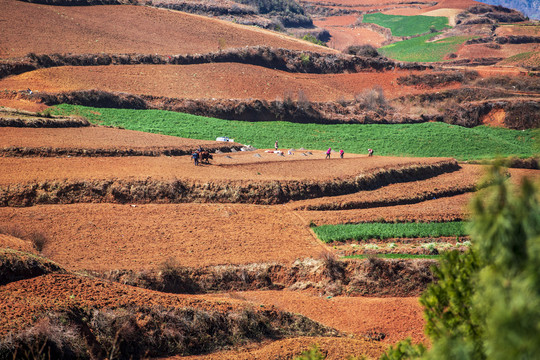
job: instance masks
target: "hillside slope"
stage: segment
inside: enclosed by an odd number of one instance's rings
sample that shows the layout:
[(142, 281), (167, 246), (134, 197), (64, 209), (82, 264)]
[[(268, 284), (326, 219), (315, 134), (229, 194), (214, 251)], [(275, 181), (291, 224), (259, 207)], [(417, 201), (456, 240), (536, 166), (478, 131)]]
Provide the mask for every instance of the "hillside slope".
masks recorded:
[(540, 19), (540, 0), (477, 0), (486, 4), (495, 5), (501, 5), (505, 7), (510, 8), (517, 10), (521, 12), (525, 15), (532, 19)]
[(12, 0), (0, 0), (0, 32), (2, 36), (0, 43), (0, 58), (20, 57), (32, 52), (39, 54), (66, 53), (129, 53), (160, 54), (164, 55), (206, 53), (220, 50), (222, 48), (232, 48), (264, 44), (271, 47), (328, 52), (333, 51), (328, 49), (278, 33), (201, 16), (179, 12), (141, 6), (125, 5), (105, 5), (85, 7), (69, 7), (33, 4)]

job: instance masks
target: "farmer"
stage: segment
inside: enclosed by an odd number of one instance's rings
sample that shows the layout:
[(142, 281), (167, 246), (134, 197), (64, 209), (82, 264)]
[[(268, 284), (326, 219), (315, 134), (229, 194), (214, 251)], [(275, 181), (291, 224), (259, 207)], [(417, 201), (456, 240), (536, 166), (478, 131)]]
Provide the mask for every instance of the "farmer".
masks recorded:
[(199, 162), (199, 153), (200, 152), (196, 151), (194, 152), (193, 152), (192, 156), (194, 163), (195, 166), (197, 166)]
[(277, 152), (278, 148), (278, 140), (276, 140), (275, 143), (275, 149)]
[(344, 150), (342, 149), (340, 149), (339, 154), (340, 154), (340, 158), (343, 158), (344, 154)]
[(368, 155), (370, 158), (373, 154), (373, 149), (368, 149)]
[(327, 148), (329, 149), (326, 151), (326, 159), (330, 159), (331, 151), (332, 151), (331, 148)]

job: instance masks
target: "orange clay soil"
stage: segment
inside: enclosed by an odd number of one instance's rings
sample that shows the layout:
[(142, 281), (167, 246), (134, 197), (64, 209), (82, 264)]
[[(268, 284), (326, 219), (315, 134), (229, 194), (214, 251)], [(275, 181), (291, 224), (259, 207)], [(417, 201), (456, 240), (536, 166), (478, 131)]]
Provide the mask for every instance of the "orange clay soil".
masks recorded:
[(209, 149), (231, 145), (239, 146), (241, 144), (191, 139), (115, 128), (92, 126), (91, 127), (69, 128), (26, 128), (2, 127), (0, 141), (0, 148), (19, 147), (65, 149), (111, 149), (134, 150), (149, 150), (172, 149), (186, 150), (195, 149), (199, 146)]
[(181, 308), (188, 307), (210, 311), (226, 312), (244, 309), (252, 306), (238, 300), (215, 297), (211, 299), (198, 296), (167, 294), (91, 278), (68, 274), (50, 274), (34, 278), (10, 283), (0, 287), (0, 336), (4, 336), (10, 331), (15, 331), (32, 324), (38, 316), (44, 312), (65, 309), (71, 305), (87, 308), (110, 308), (132, 306), (157, 306)]
[(297, 201), (290, 204), (296, 209), (314, 209), (321, 208), (325, 209), (340, 208), (361, 208), (372, 203), (385, 202), (395, 202), (427, 198), (438, 198), (446, 193), (467, 192), (474, 191), (474, 187), (485, 172), (484, 167), (480, 165), (462, 165), (462, 169), (450, 173), (446, 173), (424, 180), (420, 180), (403, 183), (391, 184), (375, 190), (367, 191), (362, 191), (346, 195), (320, 198)]
[[(23, 240), (19, 238), (10, 235), (4, 234), (0, 234), (0, 248), (7, 248), (15, 250), (27, 252), (34, 253), (36, 252), (30, 241)], [(0, 229), (2, 231), (9, 229), (9, 226), (2, 226)]]
[[(456, 53), (458, 55), (457, 59), (466, 58), (485, 58), (489, 57), (502, 58), (507, 58), (525, 52), (540, 52), (540, 44), (503, 44), (500, 49), (492, 49), (483, 44), (462, 45)], [(526, 71), (523, 70), (525, 75)]]
[(331, 211), (295, 211), (306, 223), (312, 222), (318, 226), (326, 224), (336, 224), (385, 221), (448, 221), (459, 220), (468, 217), (469, 212), (467, 206), (473, 195), (471, 192), (466, 194), (458, 195), (452, 197), (435, 199), (409, 205), (399, 205), (395, 206), (374, 208)]
[(410, 336), (414, 342), (425, 342), (426, 338), (423, 331), (424, 321), (422, 315), (422, 309), (417, 298), (380, 298), (358, 297), (321, 297), (304, 292), (282, 290), (284, 291), (251, 291), (234, 293), (232, 299), (242, 299), (259, 304), (264, 304), (277, 307), (278, 309), (301, 314), (326, 325), (347, 333), (351, 333), (358, 337), (368, 336), (372, 332), (382, 333), (386, 335), (382, 342), (391, 344)]
[(313, 155), (302, 157), (298, 151), (293, 155), (281, 156), (259, 150), (214, 155), (213, 165), (194, 166), (190, 156), (165, 157), (95, 158), (74, 157), (68, 158), (0, 158), (0, 185), (40, 182), (46, 180), (78, 180), (119, 179), (142, 180), (150, 178), (154, 180), (168, 180), (183, 179), (207, 183), (212, 181), (244, 183), (259, 183), (271, 181), (327, 181), (353, 178), (361, 174), (369, 174), (376, 170), (401, 168), (419, 165), (433, 165), (452, 160), (445, 158), (417, 158), (372, 156), (351, 154), (345, 159), (333, 158), (327, 161), (323, 151), (312, 151)]
[[(467, 193), (459, 195), (429, 200), (409, 205), (402, 205), (372, 208), (330, 211), (294, 211), (307, 224), (311, 222), (319, 226), (326, 224), (338, 224), (383, 221), (450, 221), (466, 219), (470, 216), (469, 204), (475, 193)], [(537, 182), (540, 181), (540, 170), (520, 169), (507, 169), (511, 176), (510, 180), (516, 185), (527, 178)], [(407, 184), (403, 184), (403, 187), (399, 187), (399, 191), (407, 192)], [(290, 206), (306, 202), (290, 202)], [(463, 181), (460, 179), (453, 179), (452, 182), (459, 181)], [(378, 191), (384, 192), (386, 188), (382, 188)], [(389, 185), (397, 189), (397, 185)], [(461, 165), (467, 168), (471, 165)], [(356, 194), (352, 194), (349, 196), (356, 196)], [(426, 185), (430, 182), (427, 180)], [(474, 177), (470, 179), (474, 181)]]
[(80, 67), (64, 67), (41, 69), (0, 80), (0, 89), (15, 90), (27, 90), (55, 92), (94, 89), (179, 98), (198, 99), (210, 98), (229, 99), (265, 99), (271, 101), (284, 98), (288, 94), (295, 99), (299, 90), (303, 90), (310, 101), (334, 101), (342, 97), (351, 100), (354, 95), (378, 85), (382, 87), (386, 96), (391, 98), (409, 94), (422, 93), (427, 91), (397, 84), (397, 77), (420, 73), (415, 71), (364, 72), (349, 74), (311, 74), (291, 73), (250, 65), (234, 63), (214, 63), (195, 65), (123, 65)]
[(518, 36), (540, 36), (540, 25), (530, 26), (518, 25), (512, 24), (514, 25), (508, 25), (500, 24), (495, 31), (496, 36), (507, 36), (511, 35)]
[(55, 6), (35, 4), (14, 0), (0, 0), (0, 31), (2, 38), (0, 45), (0, 58), (18, 57), (33, 52), (38, 54), (65, 53), (111, 53), (178, 54), (215, 52), (223, 42), (227, 48), (261, 45), (283, 48), (324, 52), (332, 52), (334, 50), (322, 47), (281, 34), (201, 16), (178, 12), (141, 6), (123, 5), (77, 6)]
[(183, 266), (196, 267), (224, 264), (242, 264), (274, 261), (288, 263), (300, 258), (317, 257), (327, 249), (310, 232), (308, 227), (283, 206), (263, 206), (227, 204), (131, 205), (99, 204), (74, 204), (70, 205), (52, 205), (23, 208), (0, 208), (0, 226), (13, 226), (25, 233), (38, 232), (50, 239), (43, 252), (49, 258), (72, 270), (156, 269), (168, 258), (175, 258)]
[(215, 360), (257, 360), (280, 359), (293, 359), (305, 352), (311, 349), (313, 345), (317, 345), (321, 352), (326, 355), (325, 360), (341, 360), (346, 359), (350, 356), (365, 356), (369, 359), (378, 359), (383, 352), (388, 348), (388, 344), (375, 341), (368, 341), (363, 339), (343, 338), (305, 337), (299, 337), (274, 341), (272, 342), (267, 341), (260, 343), (254, 343), (245, 347), (232, 350), (217, 352), (203, 355), (182, 357), (176, 356), (165, 358), (168, 360), (198, 360), (202, 359)]

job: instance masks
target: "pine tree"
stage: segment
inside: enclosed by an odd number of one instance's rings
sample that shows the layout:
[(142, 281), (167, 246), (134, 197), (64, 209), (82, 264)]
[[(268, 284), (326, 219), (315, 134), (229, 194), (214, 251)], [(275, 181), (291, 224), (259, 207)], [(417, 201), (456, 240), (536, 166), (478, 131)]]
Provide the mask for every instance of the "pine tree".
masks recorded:
[(428, 288), (419, 301), (425, 307), (426, 331), (432, 342), (432, 348), (426, 352), (420, 347), (411, 345), (409, 341), (401, 342), (381, 357), (386, 360), (409, 359), (540, 359), (540, 212), (539, 195), (533, 184), (525, 180), (518, 191), (511, 186), (499, 167), (493, 167), (490, 176), (491, 186), (480, 193), (473, 202), (473, 216), (471, 230), (472, 248), (463, 255), (453, 251), (442, 257), (439, 268), (433, 269), (439, 280)]

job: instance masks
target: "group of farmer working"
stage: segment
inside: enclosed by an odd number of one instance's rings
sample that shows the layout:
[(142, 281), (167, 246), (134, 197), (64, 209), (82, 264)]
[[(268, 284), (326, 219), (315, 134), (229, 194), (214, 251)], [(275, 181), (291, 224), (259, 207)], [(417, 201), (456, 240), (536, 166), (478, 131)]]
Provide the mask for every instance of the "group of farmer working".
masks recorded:
[[(331, 154), (332, 150), (333, 149), (329, 148), (328, 149), (326, 152), (326, 159), (330, 159)], [(343, 158), (344, 156), (344, 150), (342, 149), (339, 150), (340, 158)], [(370, 156), (370, 158), (373, 154), (373, 149), (368, 149), (368, 156)]]
[[(333, 149), (329, 148), (328, 149), (326, 152), (326, 159), (330, 159), (331, 154), (332, 150)], [(342, 149), (339, 150), (340, 158), (343, 158), (344, 156), (344, 150)], [(373, 154), (373, 149), (368, 149), (368, 156), (370, 156), (370, 158)], [(275, 144), (275, 149), (277, 152), (278, 148), (278, 140), (276, 140), (274, 146)]]

